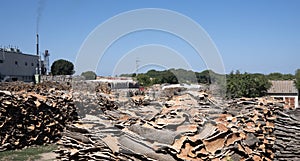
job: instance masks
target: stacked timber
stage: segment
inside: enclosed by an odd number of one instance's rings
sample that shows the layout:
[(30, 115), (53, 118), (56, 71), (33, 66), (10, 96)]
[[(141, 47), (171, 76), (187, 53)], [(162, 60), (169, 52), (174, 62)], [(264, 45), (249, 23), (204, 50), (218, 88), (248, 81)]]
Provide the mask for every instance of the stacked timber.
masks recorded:
[[(232, 101), (227, 104), (227, 108), (221, 108), (213, 104), (212, 98), (207, 94), (203, 92), (193, 92), (186, 91), (179, 92), (172, 96), (166, 101), (155, 100), (157, 102), (150, 102), (146, 107), (142, 104), (127, 104), (116, 109), (107, 110), (100, 114), (87, 115), (75, 124), (67, 128), (62, 139), (57, 143), (62, 146), (56, 151), (59, 155), (58, 159), (63, 160), (230, 160), (275, 160), (274, 144), (276, 139), (274, 133), (275, 126), (277, 105), (263, 99), (240, 99)], [(128, 98), (131, 99), (140, 100), (140, 98)]]
[[(60, 139), (61, 133), (65, 127), (65, 125), (77, 119), (77, 115), (75, 107), (72, 101), (72, 95), (63, 91), (59, 91), (54, 88), (47, 87), (47, 89), (43, 88), (43, 85), (39, 85), (35, 86), (26, 84), (27, 85), (19, 85), (11, 88), (12, 92), (8, 91), (0, 91), (0, 151), (21, 148), (36, 144), (45, 144), (54, 142)], [(18, 89), (14, 88), (18, 86)]]

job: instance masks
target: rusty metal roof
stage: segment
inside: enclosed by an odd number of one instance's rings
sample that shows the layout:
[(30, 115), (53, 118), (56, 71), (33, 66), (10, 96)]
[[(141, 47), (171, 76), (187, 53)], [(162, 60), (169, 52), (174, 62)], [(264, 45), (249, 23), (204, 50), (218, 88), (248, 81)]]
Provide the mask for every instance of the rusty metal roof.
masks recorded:
[(298, 93), (298, 91), (295, 85), (293, 80), (280, 80), (276, 81), (270, 81), (272, 84), (271, 88), (268, 89), (268, 93)]

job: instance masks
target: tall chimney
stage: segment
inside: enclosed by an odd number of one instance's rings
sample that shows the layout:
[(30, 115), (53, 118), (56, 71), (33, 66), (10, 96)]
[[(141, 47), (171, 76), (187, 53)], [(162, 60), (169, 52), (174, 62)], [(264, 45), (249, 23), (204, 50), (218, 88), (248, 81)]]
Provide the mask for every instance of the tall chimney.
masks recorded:
[(40, 70), (41, 66), (41, 62), (39, 52), (39, 36), (37, 32), (36, 37), (37, 38), (36, 42), (37, 40), (36, 45), (36, 54), (38, 57), (37, 71), (37, 75), (38, 73), (40, 76), (41, 72), (41, 68)]
[(39, 55), (39, 36), (40, 35), (36, 34), (36, 39), (37, 37), (36, 42), (37, 40), (36, 45), (36, 55)]

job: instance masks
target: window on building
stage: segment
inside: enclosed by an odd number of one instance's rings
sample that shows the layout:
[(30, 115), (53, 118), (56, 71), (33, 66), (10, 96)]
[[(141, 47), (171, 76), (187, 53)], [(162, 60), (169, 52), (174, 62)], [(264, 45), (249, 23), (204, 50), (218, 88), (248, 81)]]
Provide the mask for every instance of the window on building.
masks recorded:
[(0, 63), (3, 63), (5, 61), (1, 60), (0, 59)]
[(25, 66), (29, 65), (27, 64), (29, 63), (25, 62)]
[(15, 61), (15, 65), (18, 65), (18, 61)]
[(34, 63), (31, 63), (31, 66), (34, 66)]

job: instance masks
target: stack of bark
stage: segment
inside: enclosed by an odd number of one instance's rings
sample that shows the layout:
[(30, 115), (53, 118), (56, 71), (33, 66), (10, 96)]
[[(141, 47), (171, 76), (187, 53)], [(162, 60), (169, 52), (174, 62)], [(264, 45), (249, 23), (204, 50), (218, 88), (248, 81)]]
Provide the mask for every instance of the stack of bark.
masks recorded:
[[(70, 84), (45, 83), (36, 85), (30, 84), (23, 84), (18, 82), (12, 87), (7, 84), (0, 84), (0, 89), (5, 90), (0, 92), (0, 150), (20, 148), (35, 144), (45, 144), (59, 140), (58, 144), (62, 146), (57, 151), (59, 160), (231, 160), (300, 160), (300, 141), (300, 110), (288, 111), (283, 109), (284, 103), (265, 98), (242, 98), (225, 102), (221, 104), (205, 92), (183, 90), (169, 90), (170, 95), (162, 94), (151, 99), (147, 95), (128, 95), (132, 97), (121, 97), (118, 91), (111, 91), (107, 84), (99, 84), (91, 82), (79, 82), (72, 88), (72, 92), (68, 92)], [(81, 119), (74, 122), (79, 115)]]
[[(20, 85), (16, 86), (18, 89), (11, 87), (12, 91), (0, 91), (0, 144), (0, 151), (11, 149), (21, 148), (35, 144), (45, 144), (54, 142), (60, 139), (63, 130), (66, 124), (71, 122), (77, 119), (76, 109), (72, 101), (72, 96), (66, 92), (58, 91), (54, 88), (47, 87), (47, 89), (40, 85), (35, 86), (26, 84), (27, 85)], [(19, 92), (12, 92), (17, 91)]]
[(0, 90), (7, 91), (30, 91), (43, 94), (42, 93), (44, 92), (47, 93), (47, 90), (52, 89), (57, 90), (61, 90), (65, 91), (66, 90), (70, 90), (71, 86), (71, 83), (68, 82), (63, 84), (62, 83), (54, 82), (50, 82), (46, 81), (38, 84), (28, 83), (21, 82), (17, 81), (18, 82), (1, 82), (0, 85)]
[(78, 114), (81, 118), (86, 116), (87, 114), (90, 115), (94, 115), (103, 114), (104, 111), (108, 110), (117, 109), (118, 107), (118, 105), (114, 100), (109, 94), (96, 92), (92, 93), (84, 91), (78, 91), (73, 93), (73, 100)]
[(96, 92), (101, 93), (110, 94), (111, 92), (110, 84), (105, 82), (103, 82), (99, 83), (96, 87)]
[(275, 121), (275, 126), (274, 133), (276, 138), (275, 143), (274, 149), (276, 150), (276, 156), (277, 160), (300, 160), (300, 110), (298, 109), (291, 111), (285, 111), (281, 109), (276, 110), (277, 119)]
[(121, 106), (117, 109), (106, 110), (102, 114), (96, 115), (88, 115), (79, 122), (69, 127), (60, 141), (61, 148), (56, 151), (59, 155), (58, 159), (65, 160), (169, 160), (226, 160), (230, 159), (235, 160), (275, 160), (274, 145), (276, 139), (274, 133), (276, 115), (275, 111), (279, 108), (278, 105), (264, 99), (241, 99), (230, 102), (225, 109), (218, 107), (212, 103), (212, 99), (206, 93), (185, 91), (175, 94), (169, 101), (163, 102), (158, 101), (152, 102), (146, 106)]

